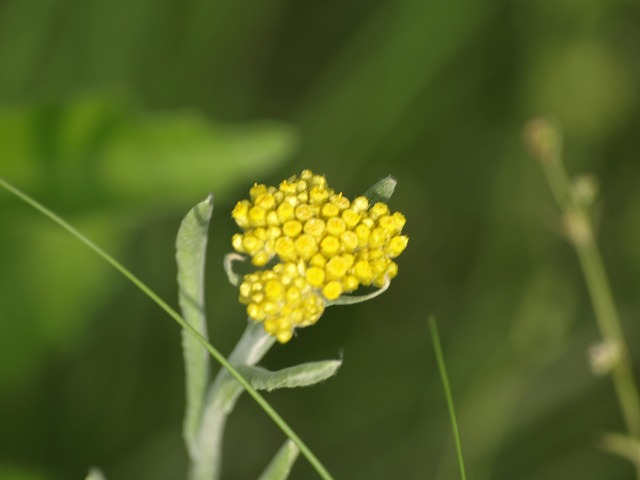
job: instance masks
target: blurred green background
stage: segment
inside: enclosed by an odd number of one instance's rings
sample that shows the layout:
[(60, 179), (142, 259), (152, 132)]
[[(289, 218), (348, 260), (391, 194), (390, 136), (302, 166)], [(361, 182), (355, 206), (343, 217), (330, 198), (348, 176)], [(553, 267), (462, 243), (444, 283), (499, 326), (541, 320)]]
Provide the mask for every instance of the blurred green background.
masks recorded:
[[(228, 212), (255, 181), (274, 184), (306, 167), (326, 175), (331, 186), (351, 197), (392, 173), (400, 182), (390, 206), (406, 214), (410, 245), (399, 259), (400, 274), (386, 294), (362, 305), (329, 309), (316, 326), (300, 331), (294, 342), (274, 348), (263, 364), (274, 369), (304, 361), (345, 357), (339, 376), (313, 388), (266, 395), (338, 479), (458, 479), (445, 402), (426, 325), (428, 314), (437, 314), (455, 398), (469, 475), (475, 479), (632, 479), (631, 465), (596, 448), (599, 434), (624, 429), (610, 382), (591, 375), (585, 352), (598, 338), (588, 296), (573, 251), (557, 234), (559, 219), (540, 168), (521, 147), (521, 127), (532, 114), (547, 114), (563, 123), (569, 170), (594, 172), (600, 179), (599, 237), (639, 373), (640, 257), (640, 108), (640, 3), (630, 0), (393, 0), (302, 2), (282, 0), (5, 0), (0, 3), (0, 175), (54, 209), (124, 263), (170, 303), (176, 305), (174, 237), (183, 214), (211, 191), (217, 196), (209, 247), (207, 300), (212, 343), (227, 354), (244, 328), (244, 313), (224, 275), (221, 262), (235, 228)], [(2, 480), (79, 479), (92, 464), (103, 469), (110, 480), (184, 478), (186, 456), (180, 435), (184, 391), (179, 328), (156, 306), (77, 241), (5, 192), (0, 190), (0, 474)], [(224, 479), (254, 479), (285, 438), (249, 398), (244, 396), (230, 421), (225, 448)], [(304, 459), (298, 460), (291, 478), (316, 478)]]

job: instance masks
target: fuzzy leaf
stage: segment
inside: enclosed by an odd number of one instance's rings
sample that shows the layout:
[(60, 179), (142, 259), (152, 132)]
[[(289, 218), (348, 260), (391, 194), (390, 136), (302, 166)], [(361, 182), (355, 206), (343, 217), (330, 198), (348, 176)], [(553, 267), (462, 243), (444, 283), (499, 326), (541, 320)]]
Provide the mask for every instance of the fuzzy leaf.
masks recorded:
[[(188, 323), (196, 328), (200, 334), (207, 338), (206, 318), (204, 310), (204, 271), (209, 222), (213, 211), (213, 196), (211, 195), (194, 207), (184, 218), (179, 229), (176, 242), (176, 257), (178, 268), (179, 302), (183, 316)], [(203, 407), (204, 398), (209, 381), (209, 355), (205, 348), (187, 331), (183, 329), (182, 340), (186, 374), (186, 409), (183, 430), (183, 434), (190, 450), (193, 448)]]
[(264, 471), (257, 480), (283, 480), (287, 479), (290, 473), (291, 469), (299, 454), (299, 449), (291, 440), (287, 440), (277, 453)]
[(330, 360), (326, 361), (311, 362), (294, 366), (273, 372), (261, 367), (249, 366), (241, 366), (238, 369), (250, 382), (253, 387), (259, 390), (263, 390), (270, 391), (281, 388), (292, 388), (308, 386), (321, 382), (334, 375), (342, 364), (342, 360)]
[(368, 198), (371, 204), (382, 202), (386, 203), (390, 199), (394, 192), (397, 182), (393, 177), (389, 176), (383, 179), (382, 179), (368, 189), (363, 195)]

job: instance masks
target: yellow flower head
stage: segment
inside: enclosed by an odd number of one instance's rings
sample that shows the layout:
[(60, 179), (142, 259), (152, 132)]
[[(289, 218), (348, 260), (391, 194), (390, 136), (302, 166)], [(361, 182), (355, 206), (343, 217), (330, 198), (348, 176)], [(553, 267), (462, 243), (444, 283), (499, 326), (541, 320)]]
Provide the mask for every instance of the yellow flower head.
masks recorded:
[(284, 344), (290, 339), (295, 328), (315, 323), (322, 313), (326, 301), (331, 301), (362, 286), (382, 287), (397, 274), (398, 268), (394, 260), (407, 247), (408, 237), (401, 234), (406, 218), (399, 212), (391, 213), (387, 205), (380, 202), (371, 205), (366, 196), (357, 197), (352, 201), (327, 186), (325, 177), (305, 170), (298, 176), (293, 176), (276, 187), (257, 184), (250, 189), (250, 199), (238, 202), (232, 212), (232, 216), (243, 232), (233, 235), (232, 246), (238, 252), (250, 256), (253, 264), (261, 268), (275, 258), (277, 265), (272, 269), (246, 275), (240, 289), (240, 301), (246, 305), (249, 317), (264, 324), (265, 330)]

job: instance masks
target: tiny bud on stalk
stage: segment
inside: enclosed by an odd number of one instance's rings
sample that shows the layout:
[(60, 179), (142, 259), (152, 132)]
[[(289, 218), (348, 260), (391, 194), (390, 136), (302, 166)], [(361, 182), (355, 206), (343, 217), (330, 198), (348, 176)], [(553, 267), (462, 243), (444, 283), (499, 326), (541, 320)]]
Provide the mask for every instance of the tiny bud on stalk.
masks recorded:
[(560, 147), (560, 138), (559, 133), (555, 127), (547, 120), (541, 117), (537, 117), (528, 121), (523, 130), (524, 141), (531, 155), (539, 161), (544, 162), (548, 162), (553, 161), (557, 158)]

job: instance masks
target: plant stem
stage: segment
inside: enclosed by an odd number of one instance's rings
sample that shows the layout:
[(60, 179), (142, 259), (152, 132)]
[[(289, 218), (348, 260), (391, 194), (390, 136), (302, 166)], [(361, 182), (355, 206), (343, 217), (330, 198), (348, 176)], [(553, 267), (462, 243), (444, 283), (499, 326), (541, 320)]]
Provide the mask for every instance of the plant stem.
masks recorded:
[[(219, 478), (222, 458), (222, 442), (227, 418), (244, 389), (240, 383), (223, 368), (218, 373), (208, 392), (195, 448), (195, 455), (192, 461), (190, 476), (190, 480), (214, 480)], [(228, 360), (234, 367), (255, 365), (268, 351), (274, 343), (275, 339), (266, 333), (260, 324), (249, 321), (246, 329), (230, 356)]]
[(620, 349), (621, 355), (620, 359), (613, 367), (611, 372), (614, 384), (628, 431), (633, 438), (640, 439), (640, 400), (633, 376), (625, 340), (621, 328), (619, 318), (600, 253), (595, 243), (590, 242), (584, 245), (577, 246), (578, 255), (596, 315), (599, 329), (604, 340), (613, 342)]
[[(589, 215), (589, 206), (579, 199), (569, 178), (562, 161), (561, 139), (558, 131), (550, 124), (542, 120), (536, 120), (529, 123), (528, 138), (533, 151), (539, 153), (538, 158), (543, 166), (547, 179), (557, 203), (562, 211), (567, 235), (576, 250), (595, 314), (596, 321), (603, 341), (616, 347), (619, 353), (619, 359), (612, 364), (610, 372), (617, 398), (629, 437), (640, 442), (640, 398), (634, 377), (620, 320), (602, 257), (595, 240), (595, 234)], [(635, 459), (636, 476), (640, 480), (640, 458)]]

